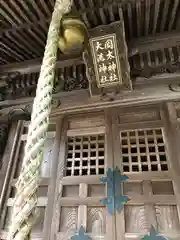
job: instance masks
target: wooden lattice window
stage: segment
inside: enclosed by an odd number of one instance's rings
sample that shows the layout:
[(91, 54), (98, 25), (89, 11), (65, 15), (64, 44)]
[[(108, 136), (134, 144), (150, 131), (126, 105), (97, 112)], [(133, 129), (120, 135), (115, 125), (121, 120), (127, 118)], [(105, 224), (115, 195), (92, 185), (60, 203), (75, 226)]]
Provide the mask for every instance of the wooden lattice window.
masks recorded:
[(104, 156), (104, 143), (105, 139), (103, 134), (97, 134), (99, 135), (78, 136), (68, 137), (67, 146), (67, 155), (66, 162), (65, 175), (68, 176), (72, 176), (91, 175), (99, 175), (104, 174), (105, 157)]
[(158, 171), (168, 171), (168, 167), (166, 154), (164, 141), (162, 131), (162, 129), (150, 129), (136, 130), (120, 131), (120, 137), (122, 157), (123, 171), (126, 172), (135, 172)]
[[(10, 182), (9, 186), (6, 191), (6, 202), (0, 218), (1, 222), (1, 239), (6, 239), (11, 219), (12, 210), (13, 202), (16, 192), (15, 184), (19, 176), (21, 169), (24, 154), (24, 150), (26, 142), (27, 136), (28, 124), (24, 122), (21, 132), (20, 137), (17, 142), (16, 152), (13, 154), (15, 155), (11, 173), (10, 177)], [(51, 157), (55, 134), (55, 124), (50, 124), (47, 136), (47, 139), (45, 143), (43, 151), (44, 157), (41, 169), (41, 178), (40, 185), (37, 192), (38, 200), (37, 207), (39, 208), (40, 214), (39, 220), (37, 222), (32, 231), (33, 234), (42, 234), (44, 223), (45, 212), (48, 200), (48, 192), (49, 178), (51, 177), (52, 159)]]

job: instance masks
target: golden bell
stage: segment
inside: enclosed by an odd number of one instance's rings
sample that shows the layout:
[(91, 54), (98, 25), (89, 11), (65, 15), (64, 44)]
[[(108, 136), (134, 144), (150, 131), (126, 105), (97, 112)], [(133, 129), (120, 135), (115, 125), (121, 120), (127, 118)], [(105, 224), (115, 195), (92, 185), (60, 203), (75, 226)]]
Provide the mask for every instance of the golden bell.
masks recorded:
[(86, 28), (83, 22), (75, 17), (70, 16), (66, 16), (66, 17), (62, 19), (61, 26), (61, 35), (59, 39), (59, 48), (61, 51), (61, 52), (65, 54), (69, 54), (73, 52), (74, 51), (82, 51), (84, 46), (83, 46), (86, 39)]

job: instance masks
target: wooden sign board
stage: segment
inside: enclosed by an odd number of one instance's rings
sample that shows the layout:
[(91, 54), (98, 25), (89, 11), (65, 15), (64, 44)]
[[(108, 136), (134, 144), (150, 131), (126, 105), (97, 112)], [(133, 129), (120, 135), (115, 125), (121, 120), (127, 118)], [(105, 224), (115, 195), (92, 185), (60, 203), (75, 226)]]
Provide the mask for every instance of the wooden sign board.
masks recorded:
[(122, 77), (119, 58), (118, 53), (117, 45), (116, 34), (110, 34), (100, 37), (98, 37), (90, 39), (90, 44), (92, 53), (93, 61), (96, 77), (97, 85), (99, 88), (104, 87), (120, 84), (122, 84)]
[(132, 83), (130, 77), (130, 67), (128, 57), (128, 51), (125, 36), (124, 23), (123, 16), (124, 15), (120, 14), (120, 21), (114, 22), (110, 24), (106, 25), (102, 25), (89, 30), (89, 44), (86, 52), (84, 55), (84, 60), (88, 76), (89, 86), (91, 95), (105, 94), (115, 92), (119, 92), (119, 90), (132, 91)]

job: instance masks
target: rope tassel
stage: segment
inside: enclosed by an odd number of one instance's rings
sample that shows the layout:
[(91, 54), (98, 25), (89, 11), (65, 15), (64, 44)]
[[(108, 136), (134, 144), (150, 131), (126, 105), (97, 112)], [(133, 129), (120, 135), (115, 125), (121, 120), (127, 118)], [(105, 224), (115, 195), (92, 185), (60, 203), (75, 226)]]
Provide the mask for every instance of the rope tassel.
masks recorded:
[(49, 121), (49, 117), (51, 110), (51, 106), (52, 94), (55, 71), (58, 43), (60, 32), (60, 23), (63, 15), (69, 12), (72, 4), (72, 0), (56, 0), (54, 11), (52, 15), (52, 19), (50, 24), (44, 56), (38, 81), (35, 100), (34, 100), (31, 118), (31, 122), (29, 128), (23, 163), (20, 175), (16, 185), (17, 191), (14, 202), (11, 225), (10, 227), (8, 239), (11, 240), (24, 240), (30, 235), (32, 228), (38, 217), (36, 192), (40, 178), (40, 169), (43, 158), (42, 149), (45, 142)]

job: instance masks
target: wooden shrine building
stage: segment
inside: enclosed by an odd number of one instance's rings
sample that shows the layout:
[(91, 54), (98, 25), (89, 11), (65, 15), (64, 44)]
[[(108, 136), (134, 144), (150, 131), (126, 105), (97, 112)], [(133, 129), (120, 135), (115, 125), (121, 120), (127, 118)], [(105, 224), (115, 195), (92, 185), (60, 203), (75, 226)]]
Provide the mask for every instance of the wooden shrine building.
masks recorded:
[[(148, 232), (152, 225), (156, 228), (158, 232), (170, 240), (180, 240), (180, 234), (180, 0), (74, 0), (73, 9), (78, 14), (79, 18), (86, 26), (87, 34), (83, 52), (75, 49), (71, 53), (65, 54), (58, 50), (58, 58), (56, 68), (50, 123), (46, 143), (44, 147), (44, 159), (41, 169), (41, 180), (38, 192), (38, 207), (40, 211), (40, 216), (32, 231), (32, 239), (70, 240), (73, 233), (83, 225), (86, 233), (94, 240), (139, 240)], [(44, 51), (48, 29), (54, 5), (55, 0), (0, 0), (0, 7), (0, 239), (7, 239), (8, 231), (15, 192), (15, 184), (19, 175), (23, 158), (23, 150), (26, 142), (28, 127), (40, 69)], [(130, 178), (121, 185), (123, 194), (128, 196), (129, 200), (124, 206), (120, 214), (116, 212), (112, 217), (108, 212), (106, 206), (99, 202), (107, 195), (106, 184), (99, 181), (100, 177), (105, 176), (107, 168), (118, 168)]]

